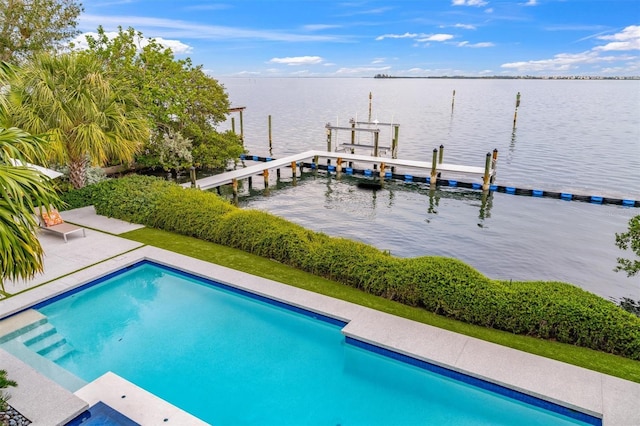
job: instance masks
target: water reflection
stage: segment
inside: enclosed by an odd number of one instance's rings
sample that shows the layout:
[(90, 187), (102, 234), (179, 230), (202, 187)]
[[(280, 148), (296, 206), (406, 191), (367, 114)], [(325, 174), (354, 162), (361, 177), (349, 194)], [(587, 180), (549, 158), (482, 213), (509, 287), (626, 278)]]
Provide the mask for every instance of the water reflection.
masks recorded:
[(479, 216), (480, 221), (478, 224), (479, 227), (484, 227), (484, 220), (491, 217), (491, 210), (493, 206), (493, 192), (483, 191), (481, 194), (481, 202)]
[[(422, 183), (412, 183), (380, 179), (380, 180), (350, 175), (345, 173), (330, 174), (314, 171), (304, 172), (299, 176), (290, 176), (278, 179), (266, 187), (260, 178), (258, 186), (255, 182), (248, 184), (251, 180), (238, 182), (238, 196), (234, 197), (228, 186), (222, 188), (219, 192), (222, 196), (232, 200), (238, 207), (244, 207), (256, 201), (261, 197), (272, 196), (291, 190), (300, 184), (304, 185), (310, 181), (323, 180), (323, 196), (326, 208), (334, 208), (336, 204), (340, 204), (347, 210), (346, 204), (352, 205), (354, 210), (361, 210), (366, 207), (367, 211), (375, 212), (376, 208), (393, 208), (397, 193), (404, 192), (425, 195), (428, 200), (426, 223), (430, 223), (430, 215), (439, 215), (441, 200), (461, 200), (478, 207), (479, 227), (485, 227), (485, 220), (491, 218), (491, 210), (493, 206), (493, 192), (454, 187), (435, 187)], [(358, 184), (366, 183), (372, 186), (379, 182), (380, 186), (376, 189), (361, 189)], [(301, 202), (307, 200), (308, 195), (300, 195)], [(385, 204), (379, 205), (380, 200)]]

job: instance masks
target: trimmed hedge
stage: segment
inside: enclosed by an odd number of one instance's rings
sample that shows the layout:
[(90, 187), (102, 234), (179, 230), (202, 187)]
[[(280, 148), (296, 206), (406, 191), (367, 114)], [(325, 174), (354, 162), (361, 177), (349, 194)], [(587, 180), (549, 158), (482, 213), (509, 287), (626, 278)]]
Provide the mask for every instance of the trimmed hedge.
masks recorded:
[(439, 257), (396, 258), (369, 245), (312, 231), (265, 212), (239, 209), (215, 194), (194, 189), (186, 189), (161, 179), (141, 176), (129, 176), (121, 179), (105, 181), (84, 189), (81, 194), (68, 193), (63, 200), (80, 200), (88, 205), (93, 204), (99, 214), (182, 234), (244, 250), (362, 290), (366, 292), (473, 324), (573, 344), (640, 360), (640, 319), (607, 300), (567, 283), (534, 281), (510, 282), (489, 279), (470, 266), (455, 259)]

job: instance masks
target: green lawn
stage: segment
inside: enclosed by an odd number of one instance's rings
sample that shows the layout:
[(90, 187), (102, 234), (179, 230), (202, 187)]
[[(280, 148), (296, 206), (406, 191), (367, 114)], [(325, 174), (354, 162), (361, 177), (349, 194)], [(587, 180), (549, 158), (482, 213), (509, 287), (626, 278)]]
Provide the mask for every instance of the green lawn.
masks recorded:
[(269, 279), (354, 303), (388, 313), (502, 345), (640, 383), (640, 362), (609, 354), (575, 346), (500, 331), (468, 324), (433, 314), (422, 309), (406, 306), (399, 303), (365, 293), (361, 291), (281, 264), (277, 262), (234, 249), (193, 238), (151, 228), (142, 228), (119, 236), (129, 239)]

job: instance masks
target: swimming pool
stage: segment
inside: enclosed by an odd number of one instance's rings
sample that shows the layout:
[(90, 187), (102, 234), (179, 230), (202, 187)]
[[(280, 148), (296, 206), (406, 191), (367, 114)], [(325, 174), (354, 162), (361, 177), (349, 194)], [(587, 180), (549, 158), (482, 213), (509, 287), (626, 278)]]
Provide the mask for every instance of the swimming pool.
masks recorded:
[[(508, 391), (500, 388), (344, 337), (340, 329), (346, 324), (335, 319), (269, 300), (148, 262), (141, 263), (35, 307), (46, 319), (41, 336), (33, 328), (27, 337), (18, 337), (1, 345), (10, 347), (17, 340), (87, 382), (111, 371), (212, 424), (573, 424), (598, 424), (599, 420)], [(529, 403), (544, 405), (549, 411)]]

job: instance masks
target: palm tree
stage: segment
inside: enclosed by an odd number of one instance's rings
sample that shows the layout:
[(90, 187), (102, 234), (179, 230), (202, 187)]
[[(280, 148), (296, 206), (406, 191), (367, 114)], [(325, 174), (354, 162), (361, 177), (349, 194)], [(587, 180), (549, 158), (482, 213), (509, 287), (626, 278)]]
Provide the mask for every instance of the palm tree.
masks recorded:
[(148, 138), (149, 130), (148, 121), (137, 104), (133, 92), (121, 83), (117, 87), (113, 85), (100, 61), (94, 56), (85, 52), (74, 52), (58, 55), (42, 54), (37, 56), (12, 78), (9, 93), (9, 118), (12, 124), (33, 134), (46, 135), (49, 142), (50, 158), (58, 163), (69, 165), (70, 181), (76, 189), (84, 186), (87, 165), (102, 166), (110, 160), (130, 162), (138, 150)]
[[(11, 159), (19, 160), (25, 165), (28, 161), (42, 163), (45, 157), (44, 141), (16, 128), (8, 128), (3, 125), (5, 98), (0, 94), (0, 287), (4, 290), (3, 279), (27, 279), (42, 270), (42, 260), (43, 252), (36, 235), (38, 225), (33, 214), (37, 206), (57, 206), (60, 202), (48, 178), (37, 171), (26, 167), (16, 167), (11, 164)], [(0, 62), (0, 88), (4, 87), (4, 83), (13, 70), (6, 64)]]

